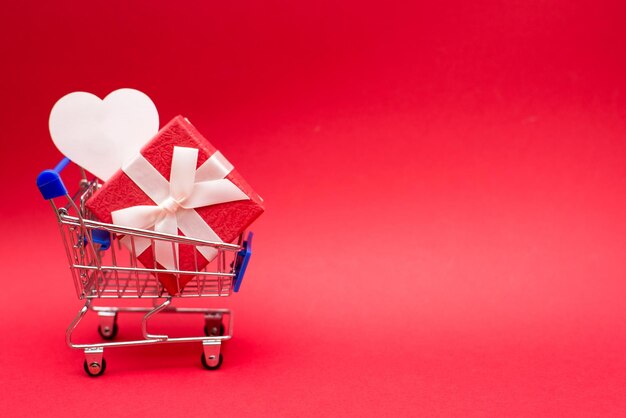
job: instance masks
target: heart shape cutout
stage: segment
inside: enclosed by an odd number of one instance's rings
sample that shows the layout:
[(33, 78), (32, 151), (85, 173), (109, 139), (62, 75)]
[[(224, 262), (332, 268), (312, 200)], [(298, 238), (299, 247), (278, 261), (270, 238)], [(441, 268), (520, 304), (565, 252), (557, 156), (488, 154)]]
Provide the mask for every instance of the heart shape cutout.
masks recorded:
[(72, 161), (105, 181), (120, 169), (126, 160), (136, 155), (144, 144), (148, 142), (158, 131), (159, 119), (156, 107), (147, 95), (137, 90), (124, 88), (112, 92), (103, 99), (86, 92), (74, 92), (66, 95), (57, 101), (50, 112), (49, 128), (52, 139), (57, 148)]

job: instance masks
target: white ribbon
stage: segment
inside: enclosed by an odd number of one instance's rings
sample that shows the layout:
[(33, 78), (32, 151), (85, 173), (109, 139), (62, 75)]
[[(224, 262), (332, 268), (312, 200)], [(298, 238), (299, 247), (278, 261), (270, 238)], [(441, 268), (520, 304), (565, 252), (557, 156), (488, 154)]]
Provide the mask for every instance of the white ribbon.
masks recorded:
[[(156, 205), (143, 205), (126, 208), (112, 212), (113, 223), (117, 225), (177, 235), (179, 228), (185, 236), (209, 241), (224, 242), (194, 209), (222, 203), (249, 199), (250, 198), (229, 180), (225, 178), (234, 168), (219, 151), (214, 154), (196, 170), (198, 149), (174, 146), (169, 182), (140, 154), (121, 168), (124, 172)], [(178, 245), (164, 240), (155, 240), (155, 260), (167, 269), (178, 269)], [(151, 239), (135, 237), (135, 252), (138, 256), (151, 246)], [(199, 246), (198, 251), (210, 262), (217, 254), (217, 250), (211, 247)], [(131, 245), (129, 237), (125, 237), (122, 241), (127, 247)]]

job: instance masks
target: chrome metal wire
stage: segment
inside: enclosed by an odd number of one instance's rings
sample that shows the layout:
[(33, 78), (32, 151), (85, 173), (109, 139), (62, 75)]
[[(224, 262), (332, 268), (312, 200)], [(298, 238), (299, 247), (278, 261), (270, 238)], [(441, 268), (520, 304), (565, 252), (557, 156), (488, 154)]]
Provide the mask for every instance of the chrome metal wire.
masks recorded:
[[(153, 231), (125, 227), (96, 221), (86, 207), (86, 201), (98, 187), (97, 181), (83, 183), (80, 192), (70, 198), (71, 202), (60, 208), (53, 205), (57, 215), (77, 293), (80, 299), (104, 298), (159, 298), (167, 296), (167, 292), (158, 279), (160, 274), (174, 275), (180, 291), (171, 297), (223, 297), (231, 295), (234, 273), (233, 262), (241, 245), (206, 241), (182, 236), (158, 233)], [(151, 241), (147, 251), (153, 251), (158, 240), (167, 242), (171, 245), (175, 260), (178, 266), (177, 247), (180, 251), (191, 247), (193, 252), (193, 266), (189, 269), (165, 269), (155, 261), (151, 266), (141, 266), (137, 261), (136, 238), (146, 238)], [(197, 246), (211, 247), (219, 251), (215, 261), (200, 268)], [(110, 234), (111, 246), (105, 250), (92, 238), (95, 230), (106, 231)], [(129, 248), (119, 244), (122, 237), (129, 237)], [(180, 279), (189, 276), (193, 277), (185, 286), (181, 286)]]

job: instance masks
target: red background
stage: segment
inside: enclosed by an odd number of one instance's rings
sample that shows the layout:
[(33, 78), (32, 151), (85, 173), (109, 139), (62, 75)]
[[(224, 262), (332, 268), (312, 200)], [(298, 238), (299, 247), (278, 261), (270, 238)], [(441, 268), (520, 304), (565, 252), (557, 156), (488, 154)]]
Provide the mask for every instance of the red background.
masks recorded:
[[(159, 3), (154, 1), (64, 2), (5, 2), (0, 19), (3, 156), (2, 253), (0, 411), (3, 416), (172, 414), (412, 416), (514, 416), (518, 415), (623, 416), (626, 412), (625, 240), (626, 178), (625, 2), (615, 1), (476, 1), (428, 2), (234, 2)], [(241, 293), (226, 302), (235, 309), (235, 338), (226, 345), (223, 369), (212, 374), (200, 368), (198, 345), (177, 345), (108, 350), (108, 372), (98, 380), (84, 376), (81, 353), (64, 346), (64, 329), (79, 309), (52, 213), (35, 190), (35, 175), (60, 159), (47, 133), (47, 117), (54, 102), (69, 91), (84, 90), (103, 96), (122, 86), (145, 91), (158, 106), (163, 123), (182, 112), (231, 160), (267, 202), (267, 211), (256, 224), (256, 251)], [(120, 339), (135, 335), (138, 317), (120, 318)], [(173, 324), (183, 331), (197, 332), (202, 321)], [(83, 337), (97, 338), (94, 321)]]

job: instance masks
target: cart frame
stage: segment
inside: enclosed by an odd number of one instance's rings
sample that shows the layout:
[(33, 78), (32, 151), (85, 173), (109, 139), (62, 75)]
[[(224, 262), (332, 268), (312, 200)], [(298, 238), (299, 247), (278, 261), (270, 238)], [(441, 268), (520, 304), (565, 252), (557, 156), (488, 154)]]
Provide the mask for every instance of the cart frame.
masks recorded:
[[(240, 236), (237, 244), (214, 242), (95, 221), (84, 203), (101, 186), (97, 180), (88, 180), (85, 171), (81, 168), (81, 178), (78, 191), (73, 195), (69, 194), (61, 178), (60, 174), (71, 161), (65, 157), (53, 170), (45, 170), (38, 175), (37, 184), (43, 197), (50, 202), (56, 216), (78, 297), (86, 301), (66, 331), (66, 343), (73, 349), (83, 350), (85, 358), (84, 369), (89, 376), (100, 376), (106, 369), (104, 348), (172, 343), (200, 342), (203, 348), (201, 358), (202, 365), (209, 370), (220, 368), (223, 358), (221, 347), (223, 342), (232, 338), (233, 322), (231, 310), (173, 306), (173, 301), (184, 298), (225, 297), (239, 290), (251, 255), (252, 233)], [(193, 251), (195, 268), (191, 270), (168, 270), (156, 263), (150, 268), (138, 265), (136, 247), (139, 240), (149, 240), (152, 250), (157, 240), (171, 243), (173, 252), (177, 257), (179, 246), (204, 246), (214, 248), (217, 252), (217, 258), (206, 266), (199, 268), (197, 251)], [(117, 317), (119, 313), (144, 313), (141, 322), (142, 339), (119, 341), (104, 341), (86, 344), (73, 342), (72, 334), (89, 311), (95, 312), (99, 320), (99, 334), (105, 340), (113, 340), (117, 333)], [(148, 332), (148, 321), (160, 313), (203, 314), (205, 323), (205, 336), (173, 337)], [(152, 299), (152, 306), (93, 306), (93, 299)], [(158, 279), (160, 274), (165, 274), (178, 280), (185, 275), (193, 277), (184, 287), (178, 286), (179, 292), (175, 295), (169, 295)], [(55, 200), (64, 199), (65, 205), (56, 205)], [(126, 240), (125, 246), (121, 245), (121, 239)]]

